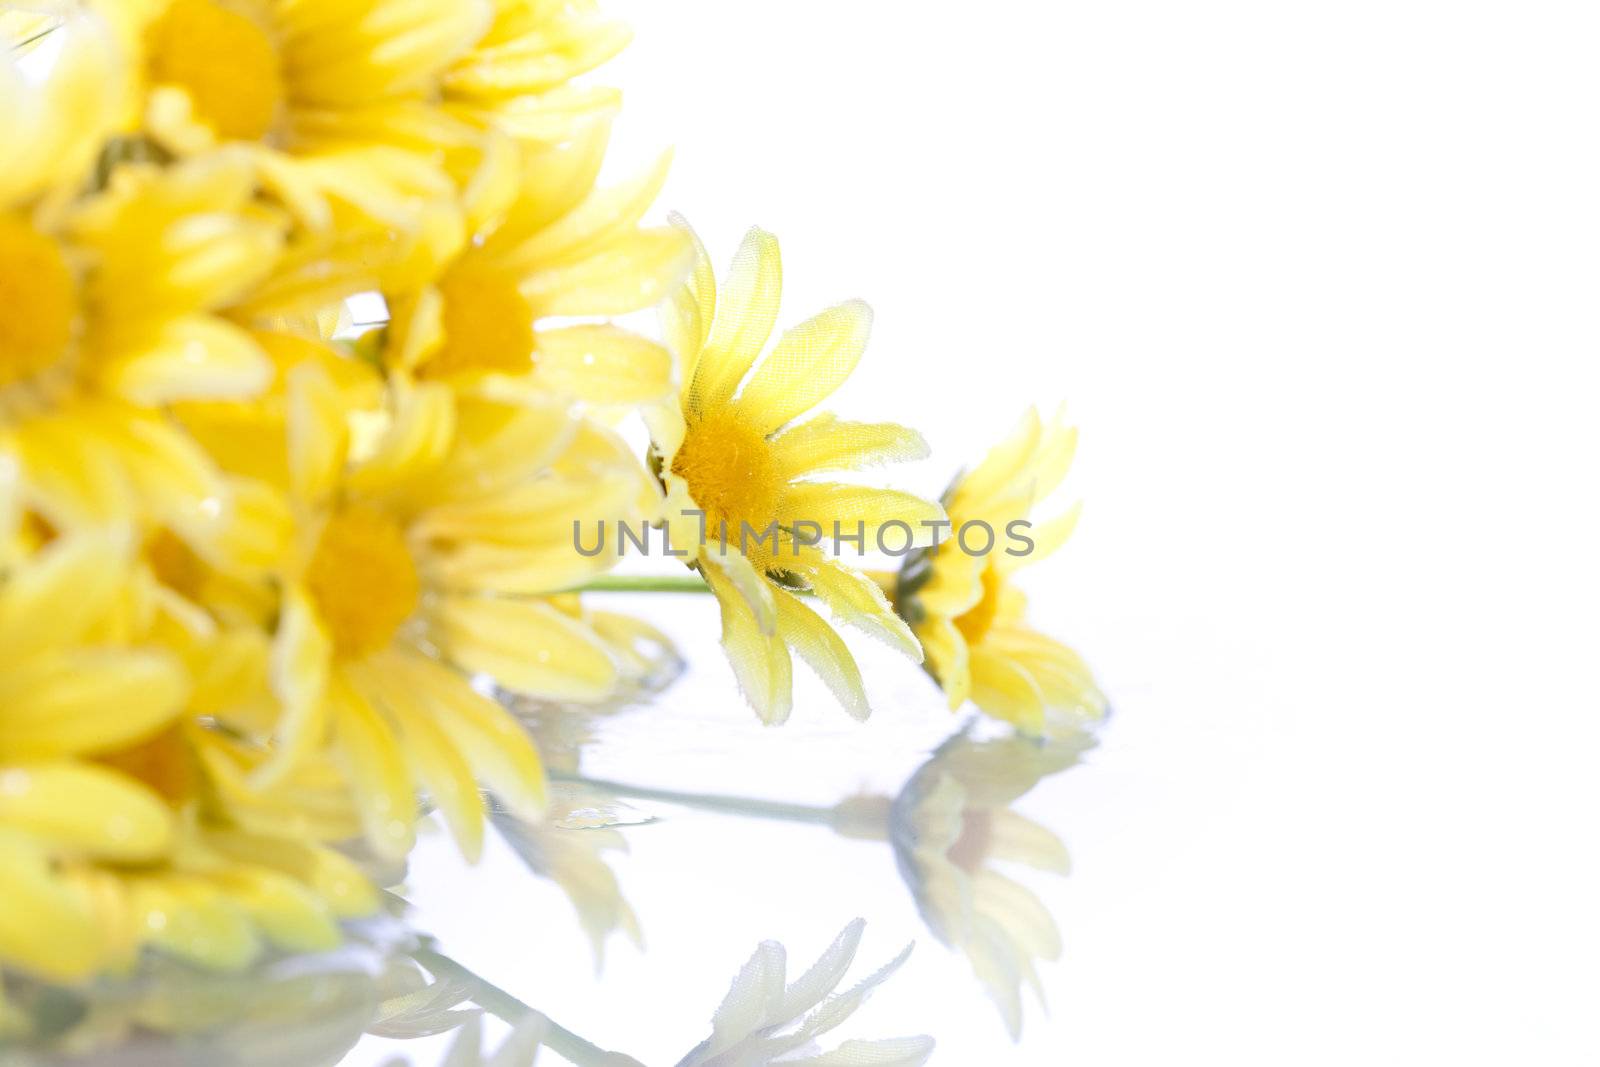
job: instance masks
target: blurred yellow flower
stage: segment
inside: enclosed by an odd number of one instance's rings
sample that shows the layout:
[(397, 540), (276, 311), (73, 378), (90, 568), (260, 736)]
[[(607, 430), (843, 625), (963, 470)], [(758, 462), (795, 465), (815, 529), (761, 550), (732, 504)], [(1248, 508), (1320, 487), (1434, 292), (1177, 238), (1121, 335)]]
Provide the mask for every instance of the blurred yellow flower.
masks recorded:
[(386, 424), (375, 434), (355, 435), (341, 394), (317, 364), (305, 364), (288, 376), (289, 471), (299, 539), (286, 562), (271, 674), (283, 711), (271, 729), (279, 749), (257, 779), (266, 782), (321, 750), (326, 736), (350, 779), (370, 842), (383, 857), (401, 858), (413, 841), (414, 781), (427, 789), (469, 858), (480, 849), (484, 808), (476, 784), (479, 779), (518, 817), (536, 821), (544, 812), (544, 782), (538, 752), (511, 714), (468, 684), (468, 675), (484, 675), (508, 691), (556, 699), (599, 700), (617, 683), (617, 669), (603, 642), (581, 622), (539, 597), (573, 585), (608, 564), (572, 551), (571, 520), (578, 513), (631, 514), (640, 501), (642, 473), (636, 462), (606, 466), (622, 447), (598, 428), (573, 422), (562, 404), (520, 395), (516, 402), (457, 396), (440, 383), (397, 384)]
[(608, 126), (602, 122), (561, 148), (535, 154), (512, 150), (491, 157), (485, 168), (504, 168), (505, 174), (482, 181), (503, 191), (468, 198), (461, 234), (440, 246), (432, 271), (415, 287), (389, 294), (393, 317), (385, 359), (425, 380), (472, 386), (488, 376), (520, 377), (532, 386), (597, 404), (622, 405), (659, 399), (670, 392), (671, 357), (661, 345), (608, 323), (539, 326), (550, 317), (617, 315), (650, 307), (680, 281), (694, 254), (690, 240), (677, 228), (639, 225), (666, 176), (666, 158), (633, 182), (600, 190), (594, 185), (607, 143)]
[(33, 114), (41, 107), (82, 109), (84, 128), (93, 129), (106, 101), (86, 84), (96, 76), (87, 66), (104, 57), (101, 38), (70, 18), (61, 29), (61, 54), (31, 89), (12, 76), (0, 76), (0, 110), (20, 166), (0, 179), (0, 301), (8, 309), (0, 329), (0, 464), (19, 468), (18, 502), (58, 530), (90, 523), (151, 519), (195, 539), (211, 524), (226, 495), (208, 458), (157, 407), (179, 398), (245, 396), (265, 384), (269, 366), (243, 325), (223, 315), (274, 270), (284, 243), (284, 221), (255, 202), (255, 181), (246, 161), (235, 155), (210, 156), (166, 171), (134, 166), (117, 168), (107, 189), (80, 202), (68, 194), (83, 180), (84, 147), (59, 133), (80, 123)]
[(168, 152), (185, 156), (231, 142), (247, 144), (272, 182), (309, 222), (328, 224), (330, 199), (392, 226), (413, 227), (425, 203), (449, 199), (454, 191), (438, 154), (475, 147), (476, 132), (437, 106), (440, 75), (467, 52), (489, 26), (489, 5), (481, 0), (336, 0), (312, 4), (295, 0), (96, 0), (96, 6), (119, 23), (128, 48), (138, 56), (134, 122)]
[[(968, 554), (952, 544), (909, 556), (896, 581), (891, 581), (897, 608), (909, 620), (926, 653), (928, 668), (943, 687), (952, 711), (970, 698), (980, 709), (1033, 735), (1046, 732), (1052, 714), (1093, 721), (1104, 716), (1106, 704), (1083, 660), (1070, 648), (1030, 628), (1025, 621), (1026, 599), (1010, 579), (1018, 569), (1042, 559), (1065, 543), (1077, 522), (1077, 505), (1031, 530), (1032, 549), (1024, 556), (995, 551), (985, 555)], [(1044, 423), (1032, 408), (1013, 437), (992, 450), (979, 466), (959, 478), (943, 499), (955, 532), (969, 523), (986, 523), (991, 530), (1006, 530), (1014, 520), (1023, 519), (1063, 481), (1075, 452), (1077, 432), (1054, 421)]]
[(932, 524), (945, 518), (941, 506), (897, 490), (811, 479), (821, 472), (858, 470), (877, 463), (920, 458), (927, 448), (917, 432), (897, 425), (844, 422), (826, 414), (793, 424), (842, 385), (864, 352), (872, 313), (863, 302), (851, 301), (826, 310), (787, 332), (757, 367), (778, 313), (782, 269), (775, 237), (753, 228), (742, 243), (720, 295), (703, 247), (689, 282), (672, 296), (664, 312), (665, 335), (683, 365), (679, 404), (647, 411), (653, 437), (653, 458), (667, 491), (666, 510), (674, 551), (687, 550), (721, 605), (724, 646), (746, 697), (765, 723), (783, 722), (792, 707), (790, 646), (821, 676), (850, 715), (863, 719), (870, 713), (856, 662), (833, 628), (796, 594), (807, 589), (829, 607), (835, 619), (872, 633), (920, 663), (922, 653), (916, 639), (871, 579), (820, 549), (812, 536), (861, 535), (871, 545), (884, 523), (905, 523), (914, 543), (927, 544)]
[(0, 687), (0, 888), (7, 904), (0, 922), (0, 962), (46, 978), (75, 981), (98, 970), (128, 967), (145, 945), (212, 967), (238, 968), (256, 958), (265, 940), (297, 952), (336, 945), (335, 917), (366, 913), (377, 903), (371, 889), (350, 863), (325, 849), (281, 836), (292, 822), (252, 832), (235, 823), (202, 758), (205, 746), (230, 744), (192, 719), (190, 701), (198, 693), (179, 656), (147, 640), (126, 640), (128, 587), (137, 580), (123, 539), (84, 533), (58, 537), (0, 579), (0, 660), (8, 665)]

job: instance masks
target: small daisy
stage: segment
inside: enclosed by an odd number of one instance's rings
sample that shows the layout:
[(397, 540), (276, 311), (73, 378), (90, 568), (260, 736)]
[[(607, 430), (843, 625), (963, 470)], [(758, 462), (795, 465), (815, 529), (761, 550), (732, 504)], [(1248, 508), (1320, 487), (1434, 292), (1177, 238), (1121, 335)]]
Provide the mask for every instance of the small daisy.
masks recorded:
[[(1011, 578), (1021, 568), (1044, 558), (1065, 543), (1077, 523), (1077, 505), (1031, 531), (1032, 549), (1019, 557), (997, 550), (985, 555), (968, 554), (952, 544), (909, 557), (897, 580), (890, 583), (898, 610), (909, 620), (926, 653), (928, 669), (940, 683), (953, 711), (970, 698), (980, 709), (1033, 735), (1047, 731), (1053, 717), (1066, 716), (1072, 721), (1102, 719), (1107, 705), (1082, 659), (1071, 649), (1026, 625), (1026, 599)], [(1075, 451), (1077, 431), (1056, 421), (1044, 423), (1032, 409), (1012, 438), (993, 449), (979, 466), (958, 478), (943, 498), (954, 532), (971, 522), (983, 522), (996, 531), (1006, 531), (1014, 520), (1024, 519), (1065, 479)]]

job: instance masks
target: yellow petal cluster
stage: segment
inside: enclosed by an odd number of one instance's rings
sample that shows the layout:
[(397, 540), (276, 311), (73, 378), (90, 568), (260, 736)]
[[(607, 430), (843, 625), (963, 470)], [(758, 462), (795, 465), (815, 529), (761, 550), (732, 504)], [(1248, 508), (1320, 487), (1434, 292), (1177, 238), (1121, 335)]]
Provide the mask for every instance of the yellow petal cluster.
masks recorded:
[[(241, 970), (267, 953), (330, 949), (411, 851), (420, 819), (436, 811), (467, 858), (478, 856), (490, 817), (540, 873), (567, 887), (592, 938), (635, 923), (599, 853), (613, 838), (556, 839), (530, 826), (549, 813), (543, 756), (518, 712), (613, 708), (657, 687), (676, 659), (660, 631), (579, 598), (619, 555), (581, 551), (577, 529), (598, 519), (666, 532), (716, 596), (737, 685), (767, 724), (789, 717), (796, 652), (856, 720), (870, 712), (861, 672), (836, 623), (866, 631), (929, 667), (949, 693), (1037, 732), (1055, 708), (1100, 711), (1101, 699), (1075, 655), (1026, 628), (1006, 562), (946, 554), (909, 580), (879, 584), (840, 545), (881, 546), (890, 526), (909, 549), (925, 547), (945, 522), (1023, 516), (1066, 473), (1072, 435), (1035, 419), (939, 502), (855, 480), (865, 468), (927, 454), (915, 430), (812, 413), (844, 383), (865, 351), (872, 313), (858, 300), (824, 310), (771, 340), (783, 273), (776, 239), (752, 229), (720, 284), (688, 225), (650, 220), (669, 158), (617, 180), (601, 177), (619, 96), (585, 77), (628, 41), (588, 0), (66, 0), (0, 18), (0, 594), (0, 993), (18, 976), (67, 984), (134, 970), (151, 952), (215, 970)], [(641, 457), (616, 425), (635, 414), (650, 438)], [(620, 317), (659, 307), (659, 337)], [(1064, 540), (1072, 515), (1040, 532), (1042, 549)]]
[[(673, 363), (665, 347), (605, 320), (655, 304), (689, 270), (694, 245), (682, 230), (643, 222), (665, 175), (665, 162), (622, 185), (597, 185), (617, 96), (573, 81), (620, 49), (627, 35), (586, 3), (563, 0), (91, 0), (0, 20), (0, 138), (9, 159), (0, 183), (0, 725), (0, 970), (68, 982), (132, 967), (151, 950), (217, 969), (241, 969), (265, 952), (331, 948), (342, 921), (378, 906), (371, 876), (349, 855), (402, 860), (423, 810), (437, 809), (468, 857), (478, 854), (489, 801), (524, 821), (545, 814), (544, 773), (536, 745), (499, 696), (598, 704), (621, 697), (652, 666), (631, 619), (588, 609), (566, 592), (612, 562), (572, 551), (573, 520), (597, 516), (655, 518), (662, 489), (617, 434), (593, 417), (670, 395)], [(363, 336), (350, 297), (386, 307), (388, 323)]]

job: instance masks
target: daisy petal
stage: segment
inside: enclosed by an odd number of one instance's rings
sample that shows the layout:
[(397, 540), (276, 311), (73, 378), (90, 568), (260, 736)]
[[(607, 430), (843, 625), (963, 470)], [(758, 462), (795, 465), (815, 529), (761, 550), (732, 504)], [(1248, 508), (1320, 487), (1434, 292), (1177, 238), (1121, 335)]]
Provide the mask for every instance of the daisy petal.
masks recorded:
[(155, 859), (167, 849), (172, 839), (172, 821), (165, 803), (150, 789), (123, 774), (101, 767), (69, 761), (0, 768), (0, 824), (31, 834), (56, 846), (115, 862), (140, 862)]
[(837, 619), (876, 637), (920, 663), (923, 657), (922, 648), (906, 623), (896, 614), (879, 586), (869, 578), (837, 562), (818, 558), (806, 566), (806, 574), (817, 596), (826, 603)]
[(867, 423), (842, 421), (830, 414), (822, 414), (787, 430), (772, 440), (775, 458), (787, 478), (825, 471), (861, 470), (879, 464), (912, 461), (926, 458), (929, 452), (926, 442), (918, 431), (892, 423)]
[(732, 666), (741, 690), (764, 723), (773, 726), (786, 720), (792, 708), (792, 665), (787, 647), (777, 634), (763, 631), (747, 598), (720, 567), (707, 567), (705, 575), (720, 605), (722, 626), (722, 644)]
[(100, 938), (90, 915), (52, 874), (47, 858), (32, 842), (17, 834), (0, 829), (0, 897), (7, 903), (0, 911), (0, 956), (34, 973), (62, 981), (83, 978), (100, 963)]
[(630, 404), (662, 397), (671, 391), (671, 356), (664, 347), (636, 334), (608, 324), (597, 324), (542, 330), (536, 334), (535, 366), (537, 377), (555, 391), (597, 404)]
[(383, 857), (399, 860), (405, 856), (414, 844), (415, 798), (403, 755), (393, 733), (367, 699), (346, 679), (335, 674), (330, 689), (333, 731), (338, 752), (349, 776), (369, 844)]
[(945, 692), (948, 706), (954, 712), (970, 697), (971, 683), (968, 647), (966, 641), (949, 618), (934, 618), (919, 630), (927, 664)]
[(546, 806), (545, 776), (539, 754), (527, 732), (502, 706), (472, 689), (463, 677), (423, 656), (390, 656), (382, 663), (436, 707), (435, 720), (488, 788), (517, 818), (532, 822), (542, 820)]
[(766, 435), (828, 398), (849, 376), (865, 351), (873, 315), (866, 303), (856, 300), (830, 308), (786, 332), (740, 392), (736, 405)]
[(780, 591), (775, 597), (779, 635), (795, 650), (827, 685), (849, 715), (860, 722), (866, 720), (870, 712), (859, 669), (847, 647), (830, 625), (793, 595)]
[(9, 664), (0, 678), (0, 703), (7, 711), (0, 723), (0, 759), (30, 759), (110, 751), (149, 737), (171, 721), (181, 708), (189, 690), (180, 663), (166, 652), (79, 647), (37, 655), (18, 664)]
[(0, 587), (0, 645), (14, 664), (35, 652), (71, 644), (82, 638), (92, 625), (108, 616), (113, 598), (123, 583), (126, 555), (113, 538), (98, 534), (82, 533), (59, 538), (31, 559), (28, 566), (15, 570)]
[(441, 812), (464, 857), (470, 862), (476, 862), (481, 852), (484, 814), (482, 802), (470, 767), (435, 720), (436, 710), (428, 706), (422, 693), (406, 685), (393, 673), (380, 668), (361, 672), (361, 685), (377, 694), (390, 715), (399, 725), (403, 748), (416, 776)]
[(971, 699), (986, 712), (1013, 724), (1025, 733), (1035, 735), (1043, 731), (1045, 710), (1044, 700), (1037, 684), (1028, 672), (1005, 655), (983, 647), (970, 649)]
[[(946, 513), (939, 504), (903, 491), (840, 483), (818, 482), (798, 482), (788, 485), (779, 504), (778, 519), (781, 525), (792, 527), (799, 521), (834, 523), (847, 533), (864, 528), (869, 547), (880, 539), (893, 550), (925, 546), (931, 543), (937, 529), (948, 524)], [(891, 523), (907, 528), (889, 533), (882, 528)]]
[(758, 228), (752, 228), (742, 242), (720, 293), (716, 315), (707, 340), (696, 365), (690, 386), (688, 407), (694, 411), (714, 410), (727, 404), (766, 343), (777, 317), (781, 291), (782, 271), (777, 238)]
[(468, 671), (485, 673), (505, 687), (530, 696), (595, 702), (611, 694), (617, 682), (617, 670), (599, 640), (579, 622), (543, 602), (455, 595), (444, 599), (435, 618), (440, 641), (448, 656)]
[(290, 371), (288, 379), (288, 445), (291, 485), (297, 497), (309, 501), (321, 500), (331, 492), (343, 468), (349, 443), (343, 401), (331, 380), (318, 366), (303, 364)]
[(716, 285), (713, 267), (703, 244), (682, 216), (672, 212), (668, 221), (687, 234), (695, 251), (693, 267), (684, 284), (674, 291), (660, 311), (664, 339), (681, 362), (680, 377), (685, 397), (693, 377), (699, 357), (715, 315), (716, 305)]
[(189, 399), (214, 400), (248, 398), (261, 392), (272, 380), (272, 365), (247, 331), (223, 320), (205, 315), (189, 315), (162, 323), (158, 334), (107, 368), (109, 386), (133, 401), (150, 406)]
[(671, 228), (641, 229), (576, 263), (548, 267), (525, 278), (521, 291), (539, 316), (570, 315), (618, 315), (650, 307), (662, 299), (689, 266), (692, 249), (680, 231)]

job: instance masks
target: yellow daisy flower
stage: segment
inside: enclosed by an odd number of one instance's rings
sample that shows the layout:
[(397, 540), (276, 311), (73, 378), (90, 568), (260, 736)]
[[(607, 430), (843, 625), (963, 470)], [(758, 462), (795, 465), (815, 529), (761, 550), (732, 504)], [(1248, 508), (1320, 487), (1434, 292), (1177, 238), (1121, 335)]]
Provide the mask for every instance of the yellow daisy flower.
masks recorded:
[[(238, 971), (256, 961), (269, 945), (286, 952), (326, 951), (341, 943), (337, 920), (369, 915), (379, 906), (376, 890), (355, 864), (338, 852), (307, 837), (293, 836), (305, 820), (290, 818), (253, 830), (236, 819), (237, 809), (206, 761), (209, 749), (229, 743), (189, 718), (140, 745), (101, 757), (104, 762), (160, 796), (175, 826), (170, 851), (156, 862), (133, 864), (63, 861), (61, 875), (90, 906), (102, 941), (102, 968), (125, 971), (133, 966), (141, 949), (149, 948), (209, 969)], [(301, 799), (285, 792), (284, 807), (299, 812)]]
[[(943, 687), (952, 711), (970, 698), (982, 710), (1031, 734), (1045, 733), (1052, 715), (1100, 719), (1107, 705), (1082, 659), (1068, 647), (1030, 628), (1025, 622), (1026, 600), (1010, 579), (1018, 569), (1042, 559), (1065, 543), (1075, 526), (1079, 510), (1077, 506), (1026, 533), (1033, 545), (1026, 555), (1012, 555), (998, 548), (985, 555), (970, 554), (950, 544), (908, 558), (893, 586), (896, 605), (912, 625), (926, 652), (928, 668)], [(992, 450), (978, 467), (959, 478), (943, 498), (954, 532), (971, 523), (984, 523), (997, 532), (1007, 531), (1013, 521), (1023, 519), (1063, 481), (1073, 458), (1078, 434), (1058, 421), (1044, 422), (1033, 409), (1013, 437)]]
[(859, 300), (837, 305), (788, 331), (756, 367), (777, 316), (782, 271), (776, 238), (756, 228), (745, 238), (720, 294), (703, 248), (689, 282), (676, 293), (664, 312), (665, 335), (683, 363), (679, 403), (646, 413), (652, 427), (653, 462), (667, 490), (666, 509), (674, 551), (688, 550), (720, 601), (725, 648), (745, 696), (765, 723), (783, 722), (792, 702), (790, 646), (821, 676), (850, 715), (863, 719), (869, 711), (858, 668), (840, 637), (797, 593), (808, 590), (829, 607), (835, 619), (862, 628), (920, 663), (922, 652), (912, 633), (870, 578), (819, 548), (815, 539), (861, 536), (871, 546), (886, 523), (904, 524), (911, 544), (927, 544), (943, 508), (905, 492), (811, 479), (821, 472), (857, 470), (876, 463), (921, 458), (927, 449), (917, 432), (897, 425), (844, 422), (826, 414), (793, 423), (842, 384), (863, 354), (871, 313)]
[(265, 939), (291, 951), (329, 948), (339, 940), (333, 917), (366, 913), (376, 904), (375, 893), (349, 862), (325, 849), (280, 836), (301, 828), (291, 821), (254, 833), (233, 819), (201, 761), (202, 753), (231, 743), (197, 725), (202, 685), (190, 679), (179, 656), (148, 639), (116, 640), (117, 632), (138, 629), (136, 578), (123, 544), (107, 535), (83, 533), (56, 538), (0, 580), (0, 658), (9, 668), (0, 684), (0, 889), (8, 904), (0, 921), (0, 963), (50, 979), (75, 980), (100, 970), (126, 968), (146, 945), (210, 966), (239, 967), (256, 957)]
[(19, 202), (0, 212), (0, 294), (9, 310), (0, 331), (0, 449), (21, 467), (26, 504), (57, 528), (139, 514), (194, 540), (202, 539), (227, 497), (213, 463), (162, 409), (173, 402), (250, 397), (268, 385), (273, 367), (254, 326), (274, 316), (318, 305), (358, 284), (359, 272), (286, 251), (287, 220), (257, 201), (255, 175), (245, 156), (223, 152), (164, 169), (143, 165), (118, 166), (104, 191), (65, 208), (51, 209), (46, 201)]
[(476, 784), (479, 779), (518, 817), (533, 820), (544, 814), (543, 773), (536, 749), (512, 715), (468, 684), (469, 675), (485, 675), (508, 691), (557, 699), (601, 700), (617, 682), (617, 668), (598, 636), (539, 596), (579, 583), (607, 564), (571, 550), (572, 518), (598, 510), (631, 515), (640, 504), (644, 472), (616, 461), (626, 450), (605, 431), (573, 422), (562, 405), (525, 396), (514, 401), (456, 396), (443, 384), (399, 382), (386, 426), (362, 441), (334, 385), (319, 367), (309, 363), (290, 373), (288, 402), (289, 470), (299, 537), (282, 576), (283, 592), (272, 663), (272, 682), (283, 707), (275, 732), (279, 751), (256, 778), (267, 782), (330, 744), (356, 795), (368, 839), (383, 857), (402, 857), (413, 842), (414, 782), (426, 788), (469, 858), (480, 849), (484, 808)]
[(326, 196), (393, 226), (409, 226), (430, 201), (448, 198), (454, 191), (436, 156), (439, 151), (473, 145), (475, 132), (437, 107), (440, 74), (464, 56), (490, 25), (488, 3), (463, 0), (334, 0), (315, 4), (292, 0), (109, 0), (100, 6), (118, 20), (138, 61), (141, 103), (135, 121), (160, 146), (182, 157), (229, 142), (250, 142), (265, 172), (308, 221), (328, 224)]
[(526, 142), (553, 145), (566, 141), (580, 126), (613, 115), (620, 106), (620, 94), (615, 88), (572, 85), (573, 80), (614, 57), (632, 37), (625, 25), (601, 14), (593, 0), (493, 0), (494, 16), (488, 32), (442, 76), (442, 96), (448, 110), (481, 125), (492, 126)]
[(389, 293), (393, 316), (385, 359), (422, 379), (466, 386), (490, 376), (515, 376), (536, 387), (597, 404), (622, 405), (659, 399), (670, 392), (671, 358), (662, 346), (611, 324), (540, 325), (550, 317), (619, 315), (655, 305), (682, 278), (694, 255), (689, 239), (675, 227), (642, 227), (638, 221), (653, 202), (666, 174), (667, 159), (634, 181), (612, 188), (594, 188), (609, 133), (602, 123), (559, 149), (538, 153), (515, 153), (490, 165), (512, 169), (500, 185), (514, 196), (499, 205), (468, 199), (468, 215), (453, 253), (440, 258), (426, 283), (408, 291)]

